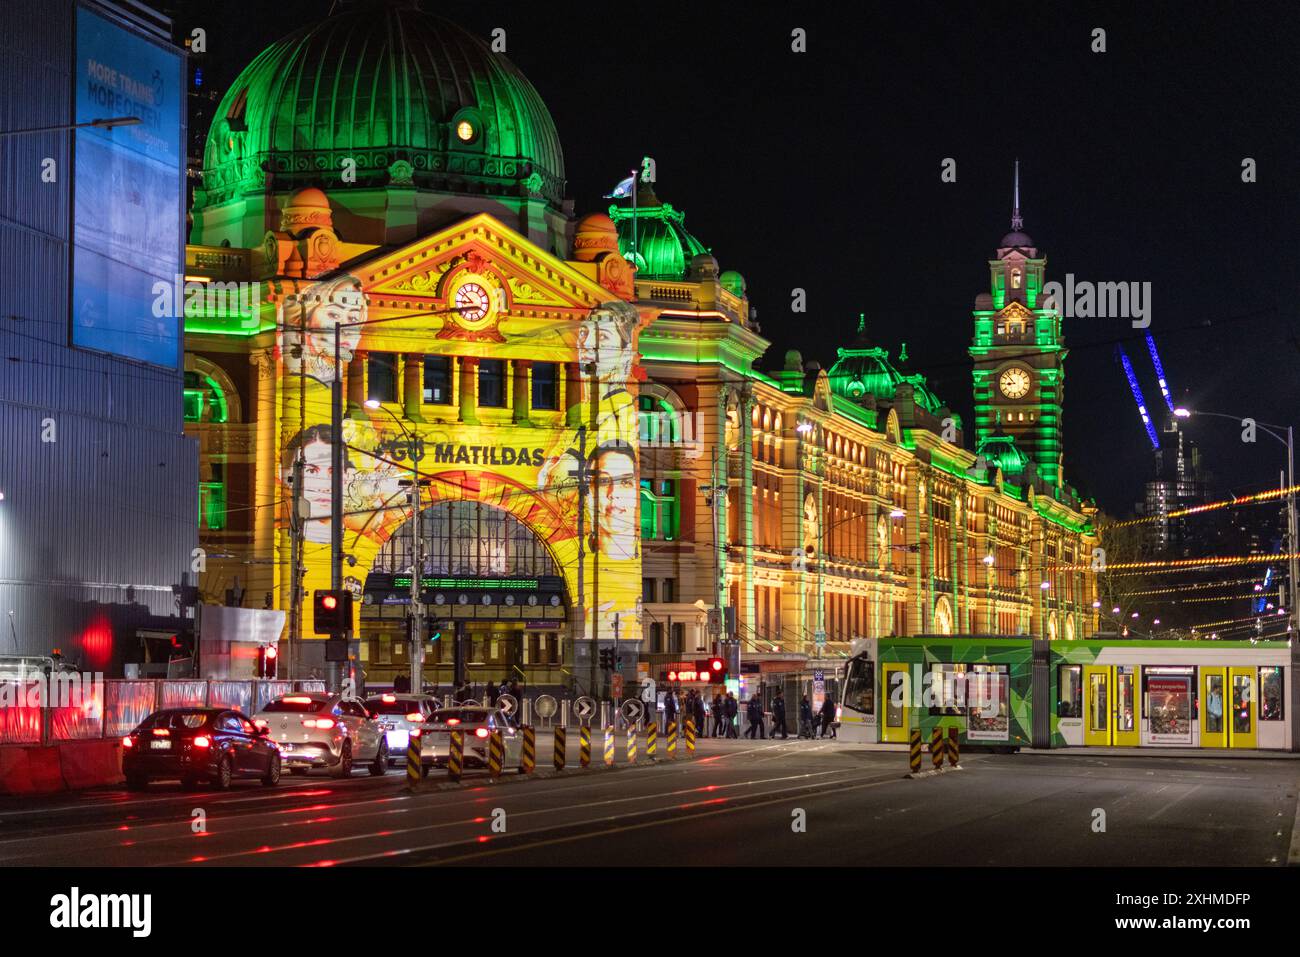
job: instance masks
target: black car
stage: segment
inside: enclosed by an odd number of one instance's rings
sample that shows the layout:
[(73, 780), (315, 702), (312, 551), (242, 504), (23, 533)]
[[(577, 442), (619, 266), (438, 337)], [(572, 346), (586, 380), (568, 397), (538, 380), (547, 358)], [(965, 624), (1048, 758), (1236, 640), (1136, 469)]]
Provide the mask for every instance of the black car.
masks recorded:
[(218, 708), (181, 708), (155, 711), (122, 740), (123, 770), (129, 788), (135, 790), (145, 787), (150, 780), (162, 778), (179, 779), (187, 789), (207, 780), (220, 789), (228, 788), (235, 777), (257, 777), (267, 786), (277, 785), (281, 775), (281, 759), (278, 747), (268, 739), (266, 729), (256, 727), (250, 718), (235, 710)]

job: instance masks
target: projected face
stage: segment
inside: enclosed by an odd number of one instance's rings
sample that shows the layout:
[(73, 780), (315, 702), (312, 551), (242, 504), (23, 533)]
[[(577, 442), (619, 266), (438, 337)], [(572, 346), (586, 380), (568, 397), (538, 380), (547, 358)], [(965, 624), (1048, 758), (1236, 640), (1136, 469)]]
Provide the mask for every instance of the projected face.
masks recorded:
[(596, 512), (594, 520), (598, 530), (599, 550), (610, 558), (633, 558), (636, 554), (636, 519), (639, 493), (637, 487), (635, 462), (630, 451), (622, 448), (601, 450), (595, 458), (593, 479), (594, 493), (592, 498)]

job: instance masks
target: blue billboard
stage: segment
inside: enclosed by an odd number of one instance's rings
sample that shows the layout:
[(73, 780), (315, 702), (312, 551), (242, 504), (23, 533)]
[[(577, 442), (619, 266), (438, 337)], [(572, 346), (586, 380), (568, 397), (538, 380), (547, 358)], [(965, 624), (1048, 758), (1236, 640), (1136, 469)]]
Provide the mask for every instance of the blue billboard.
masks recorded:
[(112, 128), (83, 128), (76, 130), (73, 193), (74, 203), (71, 298), (72, 344), (175, 369), (180, 359), (181, 317), (169, 297), (161, 297), (154, 287), (173, 288), (183, 267), (182, 247), (184, 171), (182, 55), (151, 41), (83, 7), (77, 8), (75, 122), (134, 116), (142, 121), (137, 125)]

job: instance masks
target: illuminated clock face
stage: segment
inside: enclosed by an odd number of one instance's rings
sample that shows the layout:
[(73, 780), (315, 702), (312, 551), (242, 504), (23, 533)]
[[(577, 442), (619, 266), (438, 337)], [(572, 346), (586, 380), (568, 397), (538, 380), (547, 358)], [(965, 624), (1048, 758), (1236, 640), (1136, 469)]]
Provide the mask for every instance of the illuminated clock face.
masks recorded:
[(1004, 371), (999, 378), (999, 389), (1006, 398), (1017, 399), (1022, 398), (1028, 394), (1031, 384), (1031, 379), (1028, 371), (1019, 367), (1013, 367)]
[(482, 321), (487, 315), (490, 308), (490, 299), (488, 291), (480, 284), (469, 281), (458, 288), (455, 295), (455, 306), (457, 313), (462, 320), (472, 323)]

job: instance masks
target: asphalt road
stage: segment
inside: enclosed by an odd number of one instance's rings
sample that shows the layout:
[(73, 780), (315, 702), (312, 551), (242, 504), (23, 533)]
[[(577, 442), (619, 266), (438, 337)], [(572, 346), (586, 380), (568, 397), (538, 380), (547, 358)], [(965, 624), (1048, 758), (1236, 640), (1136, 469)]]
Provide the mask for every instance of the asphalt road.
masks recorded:
[[(1215, 867), (1286, 865), (1296, 819), (1300, 760), (1062, 754), (963, 755), (963, 769), (916, 781), (904, 778), (906, 756), (830, 742), (790, 740), (785, 742), (703, 741), (696, 758), (529, 780), (513, 774), (493, 785), (483, 772), (469, 772), (462, 787), (409, 793), (398, 769), (383, 778), (285, 777), (277, 789), (240, 781), (228, 792), (183, 792), (176, 784), (158, 783), (142, 794), (113, 788), (29, 799), (0, 798), (0, 866), (46, 865), (280, 866), (369, 864), (674, 865), (690, 860), (726, 865), (1167, 865)], [(539, 742), (538, 756), (549, 756), (549, 742)]]

